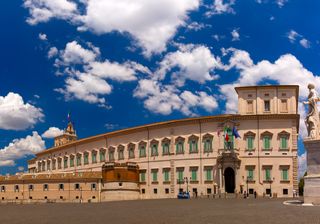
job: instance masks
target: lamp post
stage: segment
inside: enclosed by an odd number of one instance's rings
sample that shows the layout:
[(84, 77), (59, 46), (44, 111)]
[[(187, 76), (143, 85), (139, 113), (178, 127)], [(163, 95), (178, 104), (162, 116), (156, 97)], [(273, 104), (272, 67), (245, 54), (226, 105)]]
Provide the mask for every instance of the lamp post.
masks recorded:
[(249, 195), (248, 186), (249, 178), (251, 177), (247, 176), (246, 182), (247, 186), (247, 197)]
[(179, 185), (179, 193), (181, 193), (181, 181), (178, 177), (177, 181)]
[(80, 187), (80, 203), (82, 203), (82, 187)]

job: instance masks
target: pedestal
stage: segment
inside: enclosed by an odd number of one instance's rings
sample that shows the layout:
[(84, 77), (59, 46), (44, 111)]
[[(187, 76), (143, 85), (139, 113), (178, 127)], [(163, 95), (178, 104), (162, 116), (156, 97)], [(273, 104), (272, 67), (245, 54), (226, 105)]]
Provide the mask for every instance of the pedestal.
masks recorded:
[(305, 204), (309, 204), (320, 205), (320, 139), (315, 139), (317, 140), (305, 138), (304, 143), (307, 155), (307, 176), (304, 177), (304, 202)]

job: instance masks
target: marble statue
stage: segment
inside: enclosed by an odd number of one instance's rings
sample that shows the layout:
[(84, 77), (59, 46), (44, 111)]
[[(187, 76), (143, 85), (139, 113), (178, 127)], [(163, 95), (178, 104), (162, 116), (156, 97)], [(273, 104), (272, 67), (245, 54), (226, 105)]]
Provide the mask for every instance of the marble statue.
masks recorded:
[(307, 115), (305, 119), (305, 123), (308, 131), (308, 137), (312, 139), (314, 139), (318, 138), (319, 134), (319, 126), (318, 128), (319, 120), (319, 114), (317, 106), (317, 102), (320, 101), (320, 99), (319, 95), (315, 89), (315, 87), (313, 84), (309, 84), (308, 87), (309, 90), (308, 101), (303, 102), (304, 104), (309, 106), (308, 114)]

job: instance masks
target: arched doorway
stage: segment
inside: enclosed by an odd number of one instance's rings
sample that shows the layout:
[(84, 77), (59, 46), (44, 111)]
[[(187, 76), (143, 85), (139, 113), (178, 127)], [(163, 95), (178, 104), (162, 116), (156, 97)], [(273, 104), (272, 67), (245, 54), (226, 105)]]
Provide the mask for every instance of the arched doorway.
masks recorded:
[(225, 191), (228, 193), (234, 193), (235, 187), (235, 174), (234, 170), (230, 167), (229, 167), (225, 169), (224, 173), (225, 187)]

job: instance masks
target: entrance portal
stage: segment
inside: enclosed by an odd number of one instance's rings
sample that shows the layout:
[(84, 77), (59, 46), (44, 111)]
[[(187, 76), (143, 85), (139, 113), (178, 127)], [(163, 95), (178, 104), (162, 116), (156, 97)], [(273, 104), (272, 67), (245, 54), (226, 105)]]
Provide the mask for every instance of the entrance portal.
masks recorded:
[(234, 170), (230, 167), (229, 167), (225, 169), (224, 173), (225, 187), (225, 191), (228, 193), (234, 193), (235, 187), (235, 174)]

